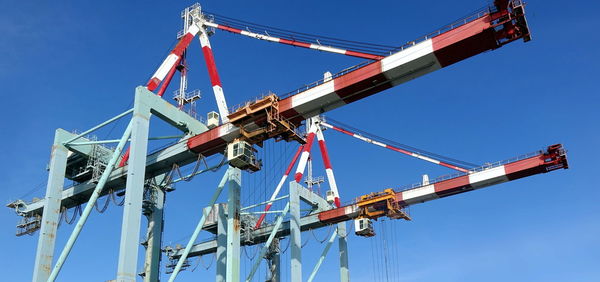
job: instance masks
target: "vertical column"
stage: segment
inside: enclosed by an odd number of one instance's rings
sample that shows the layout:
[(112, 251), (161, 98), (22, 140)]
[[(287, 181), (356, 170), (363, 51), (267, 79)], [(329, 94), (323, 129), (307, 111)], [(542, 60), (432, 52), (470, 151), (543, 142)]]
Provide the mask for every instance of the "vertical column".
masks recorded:
[(117, 278), (117, 282), (136, 281), (136, 274), (142, 210), (142, 205), (144, 185), (148, 137), (150, 110), (143, 100), (143, 86), (136, 88), (136, 95), (132, 120), (132, 126), (130, 148), (130, 156), (127, 171), (126, 190), (123, 215), (118, 265)]
[(52, 267), (56, 235), (61, 207), (61, 200), (67, 162), (68, 150), (62, 143), (66, 140), (66, 132), (61, 129), (56, 129), (54, 143), (52, 148), (48, 180), (44, 206), (36, 254), (35, 263), (32, 281), (45, 281), (49, 278)]
[(347, 235), (346, 222), (338, 223), (337, 231), (338, 235), (339, 258), (340, 260), (340, 282), (349, 282), (349, 273), (348, 256), (347, 239)]
[[(151, 189), (151, 201), (148, 203), (152, 205), (150, 212), (150, 214), (146, 215), (148, 219), (145, 263), (144, 268), (144, 281), (159, 281), (161, 254), (161, 246), (164, 220), (163, 222), (165, 195), (165, 191), (157, 186), (152, 186), (148, 188)], [(155, 178), (159, 183), (164, 177), (164, 176)]]
[(300, 199), (298, 191), (299, 187), (302, 187), (298, 183), (294, 182), (290, 182), (289, 192), (290, 210), (290, 214), (291, 216), (290, 221), (291, 259), (290, 278), (291, 282), (302, 282), (301, 245), (300, 214)]
[(216, 262), (216, 282), (222, 282), (226, 281), (226, 272), (227, 232), (227, 220), (225, 211), (226, 205), (222, 204), (218, 204), (217, 235), (217, 239)]
[(280, 275), (281, 271), (280, 258), (280, 243), (279, 239), (275, 239), (272, 244), (272, 246), (276, 246), (272, 249), (270, 256), (269, 254), (269, 266), (270, 278), (269, 282), (279, 282), (281, 281), (281, 277)]
[(233, 281), (237, 282), (240, 281), (240, 227), (241, 229), (240, 220), (240, 201), (241, 179), (241, 171), (237, 168), (230, 167), (230, 171), (228, 183), (228, 190), (227, 235), (226, 264), (226, 281)]

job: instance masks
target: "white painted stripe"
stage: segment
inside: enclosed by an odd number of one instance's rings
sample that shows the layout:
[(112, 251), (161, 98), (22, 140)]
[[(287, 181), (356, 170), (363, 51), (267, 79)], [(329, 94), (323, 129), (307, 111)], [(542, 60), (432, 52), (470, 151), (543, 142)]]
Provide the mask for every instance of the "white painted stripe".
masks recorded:
[(354, 137), (361, 140), (366, 142), (370, 142), (370, 139), (367, 138), (360, 135), (354, 134), (353, 137)]
[(352, 205), (350, 206), (346, 206), (344, 209), (344, 214), (348, 215), (349, 214), (353, 213), (358, 207), (357, 205)]
[(171, 53), (163, 62), (159, 68), (157, 70), (153, 76), (153, 78), (157, 78), (162, 81), (166, 76), (172, 67), (176, 62), (179, 58), (180, 57), (176, 55)]
[(329, 52), (341, 54), (345, 54), (346, 52), (346, 50), (341, 49), (337, 48), (324, 46), (316, 44), (311, 44), (310, 47), (312, 49)]
[(387, 146), (386, 144), (376, 141), (371, 141), (372, 144), (380, 146), (386, 148)]
[(424, 156), (416, 154), (413, 153), (413, 156), (423, 160), (427, 161), (437, 164), (441, 163), (440, 162), (440, 161)]
[(321, 125), (322, 125), (329, 128), (333, 129), (334, 127), (326, 123), (322, 122), (321, 121)]
[(199, 34), (199, 39), (201, 46), (202, 47), (206, 47), (211, 48), (210, 42), (206, 33), (204, 32)]
[(330, 188), (333, 192), (335, 196), (339, 198), (339, 193), (334, 175), (332, 169), (326, 169), (326, 173), (328, 180)]
[(415, 60), (423, 56), (433, 53), (433, 49), (432, 40), (430, 39), (417, 44), (414, 46), (401, 51), (390, 56), (386, 57), (381, 60), (382, 72), (386, 72), (387, 71), (405, 64)]
[(298, 166), (296, 170), (296, 174), (300, 173), (302, 176), (304, 171), (309, 157), (309, 153), (308, 151), (304, 151), (301, 155)]
[(231, 124), (229, 122), (218, 127), (219, 128), (218, 133), (219, 138), (221, 138), (227, 141), (231, 141), (237, 136), (234, 136), (230, 133), (238, 133), (239, 131), (239, 129)]
[(491, 185), (489, 183), (498, 183), (508, 181), (508, 178), (506, 177), (505, 168), (504, 166), (500, 166), (494, 168), (488, 169), (480, 172), (476, 172), (469, 175), (469, 182), (474, 188)]
[(216, 86), (213, 86), (213, 90), (216, 100), (221, 120), (224, 124), (228, 122), (228, 117), (229, 113), (223, 91), (222, 87), (218, 85), (214, 85)]
[(429, 197), (437, 197), (433, 183), (432, 185), (429, 185), (418, 188), (413, 189), (402, 192), (402, 197), (403, 201), (411, 200), (422, 197), (428, 198)]
[(205, 22), (207, 21), (203, 22), (203, 25), (211, 27), (218, 28), (219, 26), (223, 26), (221, 25), (219, 25), (215, 23), (209, 22)]
[(327, 95), (331, 95), (331, 94), (335, 95), (334, 86), (334, 80), (330, 81), (302, 92), (292, 97), (292, 108), (298, 107)]
[(186, 33), (190, 33), (193, 37), (194, 36), (200, 31), (200, 27), (196, 24), (192, 24), (188, 29), (188, 32)]
[(270, 41), (274, 42), (278, 42), (281, 40), (278, 38), (269, 36), (255, 33), (241, 30), (240, 34), (250, 37), (252, 37), (258, 39)]

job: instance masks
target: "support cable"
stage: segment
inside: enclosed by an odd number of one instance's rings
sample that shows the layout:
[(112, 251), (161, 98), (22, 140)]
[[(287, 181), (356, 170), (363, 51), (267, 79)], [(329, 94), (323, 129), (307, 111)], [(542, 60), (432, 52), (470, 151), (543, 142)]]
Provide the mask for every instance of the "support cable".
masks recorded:
[[(266, 31), (262, 33), (264, 31), (253, 32), (246, 26), (244, 31), (242, 28), (235, 28), (228, 25), (232, 24), (227, 25), (210, 22), (206, 22), (203, 24), (209, 27), (216, 28), (238, 34), (253, 38), (282, 44), (311, 49), (339, 54), (372, 60), (382, 60), (386, 54), (373, 54), (376, 53), (382, 53), (370, 51), (364, 52), (354, 51), (359, 48), (341, 48), (328, 45), (322, 45), (318, 39), (313, 41), (317, 43), (308, 43), (314, 40), (311, 40), (298, 40), (293, 36), (284, 35), (280, 38), (267, 35), (266, 34), (270, 34)], [(337, 44), (338, 46), (343, 44)]]
[(362, 48), (372, 52), (377, 51), (381, 54), (389, 53), (389, 52), (398, 48), (397, 46), (386, 45), (340, 39), (326, 36), (293, 31), (259, 24), (224, 16), (209, 12), (215, 23), (219, 24), (228, 25), (238, 29), (250, 32), (260, 32), (260, 33), (270, 37), (279, 36), (293, 41), (300, 40), (315, 42), (320, 45), (325, 44), (336, 46), (352, 47), (355, 49)]
[[(359, 132), (361, 133), (355, 133), (345, 129), (325, 122), (320, 122), (323, 126), (372, 144), (401, 153), (423, 160), (436, 164), (460, 171), (465, 173), (470, 171), (466, 167), (477, 167), (477, 165), (436, 154), (400, 143), (363, 131), (353, 128), (353, 131)], [(384, 140), (388, 143), (394, 143), (395, 147), (378, 141), (376, 140)], [(370, 136), (371, 138), (363, 137), (365, 136)]]

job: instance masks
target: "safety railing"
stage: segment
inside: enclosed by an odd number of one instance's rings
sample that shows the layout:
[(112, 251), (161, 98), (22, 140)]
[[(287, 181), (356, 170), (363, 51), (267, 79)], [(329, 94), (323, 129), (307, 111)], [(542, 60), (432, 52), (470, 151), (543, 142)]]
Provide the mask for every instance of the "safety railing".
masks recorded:
[[(443, 181), (483, 171), (487, 170), (507, 164), (537, 156), (538, 156), (544, 153), (544, 151), (541, 150), (503, 160), (492, 163), (487, 163), (481, 166), (469, 169), (469, 172), (461, 172), (443, 175), (429, 181), (429, 185), (437, 183)], [(395, 192), (399, 192), (413, 189), (425, 186), (422, 182), (402, 186)]]

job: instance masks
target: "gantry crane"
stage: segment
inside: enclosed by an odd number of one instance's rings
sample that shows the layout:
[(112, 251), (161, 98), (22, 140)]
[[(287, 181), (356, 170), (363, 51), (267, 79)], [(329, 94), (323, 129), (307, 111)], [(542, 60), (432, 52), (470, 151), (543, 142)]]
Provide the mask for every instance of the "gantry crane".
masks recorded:
[[(187, 258), (213, 252), (221, 253), (227, 260), (217, 266), (217, 278), (229, 281), (239, 281), (239, 246), (267, 242), (260, 251), (263, 258), (279, 237), (289, 235), (292, 239), (292, 281), (300, 281), (299, 240), (301, 231), (337, 224), (340, 246), (341, 280), (348, 281), (348, 269), (344, 221), (355, 219), (376, 219), (381, 216), (410, 219), (404, 208), (411, 205), (569, 166), (562, 145), (553, 145), (542, 151), (525, 157), (476, 168), (466, 168), (446, 163), (424, 155), (389, 146), (375, 140), (356, 137), (365, 141), (457, 170), (459, 174), (449, 177), (421, 183), (408, 189), (389, 189), (359, 197), (353, 204), (345, 205), (341, 202), (323, 135), (323, 128), (336, 128), (320, 119), (318, 115), (357, 101), (473, 56), (520, 39), (526, 42), (531, 39), (522, 0), (496, 0), (492, 5), (430, 34), (394, 48), (371, 44), (364, 48), (354, 43), (324, 38), (315, 41), (302, 35), (293, 36), (280, 28), (270, 32), (254, 29), (242, 22), (204, 12), (197, 3), (182, 12), (184, 29), (178, 36), (178, 43), (145, 85), (137, 88), (134, 108), (78, 135), (59, 129), (56, 133), (45, 200), (29, 202), (19, 200), (9, 204), (25, 221), (19, 225), (25, 235), (40, 230), (33, 281), (54, 281), (98, 198), (126, 190), (117, 277), (118, 281), (135, 281), (136, 274), (141, 214), (148, 216), (148, 237), (145, 242), (146, 260), (143, 276), (146, 281), (158, 281), (162, 231), (162, 207), (169, 184), (229, 164), (229, 168), (211, 200), (186, 248), (166, 248), (169, 258), (174, 260), (171, 282), (183, 267)], [(253, 100), (229, 112), (209, 38), (217, 29), (261, 40), (366, 59), (368, 61), (334, 74), (326, 73), (323, 79), (283, 95), (270, 94)], [(269, 139), (299, 142), (300, 146), (269, 201), (241, 209), (239, 201), (240, 169), (256, 171), (261, 169), (261, 165), (254, 155), (255, 145), (260, 146)], [(203, 123), (181, 110), (186, 100), (187, 74), (185, 55), (187, 47), (198, 36), (207, 67), (218, 111), (209, 113), (208, 123)], [(330, 188), (325, 199), (300, 185), (315, 137), (322, 154)], [(147, 155), (149, 118), (151, 113), (184, 133), (178, 142), (162, 150)], [(52, 266), (56, 233), (60, 212), (78, 206), (88, 202), (56, 265)], [(87, 139), (85, 135), (129, 114), (133, 116), (121, 139), (97, 141)], [(211, 213), (225, 221), (216, 225), (227, 225), (226, 239), (195, 244), (198, 233), (206, 228), (206, 219)], [(173, 180), (172, 172), (182, 166), (203, 161), (207, 156), (223, 153), (226, 161), (205, 169), (197, 169), (188, 175)], [(177, 106), (166, 103), (161, 99), (177, 70), (182, 74)], [(287, 197), (290, 201), (274, 223), (262, 223), (273, 202)], [(287, 196), (277, 196), (297, 161), (297, 168)], [(242, 210), (265, 206), (260, 218), (242, 217)], [(215, 201), (226, 185), (229, 191), (227, 207), (217, 205)], [(300, 199), (313, 207), (313, 212), (301, 218), (299, 211)], [(63, 190), (64, 178), (75, 180), (76, 184)], [(104, 143), (119, 143), (114, 150), (104, 147)], [(304, 125), (307, 130), (306, 135), (297, 129)], [(289, 212), (292, 220), (284, 221), (284, 215)], [(152, 191), (150, 199), (145, 198), (145, 191)], [(256, 263), (247, 280), (251, 279), (256, 269)], [(248, 236), (253, 240), (240, 240), (241, 235)], [(213, 231), (223, 236), (219, 226)], [(320, 262), (309, 279), (313, 279)], [(123, 150), (129, 141), (131, 149)], [(361, 235), (374, 235), (368, 230)]]

